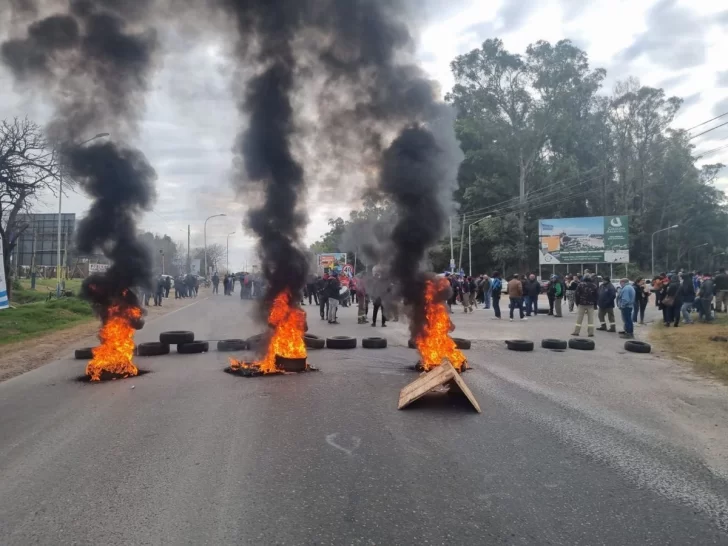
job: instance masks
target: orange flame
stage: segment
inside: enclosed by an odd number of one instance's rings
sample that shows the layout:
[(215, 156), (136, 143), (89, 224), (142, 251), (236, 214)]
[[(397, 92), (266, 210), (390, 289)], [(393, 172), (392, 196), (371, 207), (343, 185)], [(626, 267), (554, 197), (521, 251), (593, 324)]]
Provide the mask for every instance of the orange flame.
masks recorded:
[(233, 370), (244, 368), (256, 368), (264, 374), (275, 373), (280, 371), (276, 366), (276, 356), (291, 358), (305, 358), (307, 354), (303, 338), (305, 331), (306, 315), (304, 311), (291, 303), (290, 291), (286, 290), (275, 297), (271, 306), (268, 322), (273, 329), (273, 333), (265, 355), (261, 360), (253, 363), (247, 363), (230, 358), (230, 363)]
[(444, 301), (440, 301), (437, 297), (438, 293), (446, 289), (447, 280), (439, 278), (437, 282), (430, 280), (426, 281), (425, 292), (425, 313), (426, 319), (423, 332), (415, 338), (415, 343), (420, 354), (422, 366), (426, 372), (440, 365), (445, 361), (449, 361), (457, 370), (461, 369), (466, 362), (466, 358), (449, 335), (452, 325), (449, 314)]
[(117, 376), (126, 377), (138, 375), (138, 370), (132, 361), (134, 350), (134, 343), (133, 339), (135, 330), (130, 324), (131, 321), (142, 317), (142, 309), (137, 307), (112, 306), (108, 311), (106, 320), (99, 333), (101, 345), (93, 349), (93, 357), (86, 367), (86, 375), (90, 377), (91, 381), (100, 381), (103, 371)]

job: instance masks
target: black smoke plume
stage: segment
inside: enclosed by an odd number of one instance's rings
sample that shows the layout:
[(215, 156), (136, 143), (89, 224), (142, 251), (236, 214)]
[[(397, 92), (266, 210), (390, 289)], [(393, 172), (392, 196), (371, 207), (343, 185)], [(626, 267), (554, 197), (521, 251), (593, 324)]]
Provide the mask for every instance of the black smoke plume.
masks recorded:
[(335, 142), (358, 142), (361, 149), (362, 167), (379, 173), (377, 187), (396, 207), (397, 221), (391, 233), (390, 259), (386, 269), (402, 296), (408, 311), (413, 337), (420, 333), (424, 324), (426, 274), (424, 266), (427, 253), (443, 235), (448, 216), (452, 209), (452, 195), (462, 154), (454, 134), (454, 115), (451, 109), (439, 100), (437, 87), (418, 66), (406, 60), (414, 50), (414, 42), (408, 23), (411, 19), (413, 2), (406, 0), (332, 0), (322, 19), (325, 29), (319, 60), (329, 75), (324, 88), (328, 97), (338, 94), (350, 98), (348, 103), (327, 102), (327, 108), (321, 111), (321, 121)]
[[(112, 133), (115, 141), (122, 142), (134, 135), (151, 73), (154, 67), (153, 59), (157, 44), (156, 34), (145, 20), (150, 17), (153, 0), (140, 0), (131, 3), (120, 0), (69, 0), (66, 11), (52, 13), (29, 24), (25, 37), (5, 41), (0, 49), (3, 62), (10, 68), (19, 84), (32, 87), (46, 95), (53, 105), (54, 114), (47, 130), (61, 155), (65, 173), (77, 181), (92, 200), (91, 208), (77, 229), (77, 243), (81, 251), (90, 254), (100, 249), (113, 263), (106, 274), (89, 276), (84, 282), (82, 294), (92, 302), (103, 320), (110, 305), (139, 305), (132, 288), (150, 285), (153, 260), (136, 236), (136, 222), (140, 213), (151, 208), (154, 198), (155, 173), (141, 152), (123, 144), (99, 143), (85, 145), (84, 141), (101, 131)], [(26, 13), (36, 8), (33, 2), (16, 2), (16, 8), (22, 4)]]
[(291, 291), (293, 303), (297, 301), (306, 279), (308, 259), (300, 237), (308, 218), (298, 205), (304, 186), (304, 171), (291, 150), (291, 140), (295, 132), (293, 107), (290, 99), (295, 83), (296, 62), (292, 44), (300, 25), (305, 2), (293, 0), (270, 0), (248, 1), (221, 0), (223, 7), (234, 17), (239, 35), (236, 60), (241, 68), (247, 65), (257, 68), (260, 72), (247, 82), (244, 94), (238, 104), (240, 112), (248, 117), (248, 128), (238, 137), (235, 151), (242, 159), (246, 173), (239, 173), (235, 184), (246, 193), (262, 193), (262, 205), (249, 211), (247, 225), (259, 238), (258, 251), (267, 288), (261, 311), (265, 319), (274, 298), (284, 291)]

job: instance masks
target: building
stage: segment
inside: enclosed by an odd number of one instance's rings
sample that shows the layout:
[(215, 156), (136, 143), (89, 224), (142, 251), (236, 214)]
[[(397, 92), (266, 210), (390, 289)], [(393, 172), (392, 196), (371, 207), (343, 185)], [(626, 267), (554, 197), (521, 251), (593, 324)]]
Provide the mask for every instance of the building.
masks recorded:
[[(14, 267), (20, 266), (22, 271), (28, 272), (34, 264), (39, 272), (53, 269), (54, 274), (57, 263), (58, 241), (58, 213), (48, 213), (46, 214), (33, 214), (19, 215), (16, 222), (17, 230), (22, 232), (18, 239), (18, 243), (13, 252), (13, 263)], [(68, 249), (73, 246), (73, 240), (75, 233), (76, 215), (72, 213), (63, 213), (61, 217), (61, 261), (64, 265), (68, 265)]]

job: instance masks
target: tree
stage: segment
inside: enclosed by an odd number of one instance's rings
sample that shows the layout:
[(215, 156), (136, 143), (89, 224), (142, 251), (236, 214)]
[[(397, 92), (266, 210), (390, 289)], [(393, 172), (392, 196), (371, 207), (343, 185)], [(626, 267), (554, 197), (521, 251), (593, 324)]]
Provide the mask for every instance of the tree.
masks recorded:
[[(148, 248), (154, 263), (153, 269), (155, 276), (163, 273), (175, 276), (185, 273), (184, 261), (186, 261), (186, 249), (182, 257), (179, 254), (180, 244), (172, 240), (170, 236), (166, 235), (161, 236), (148, 232), (140, 234), (139, 238)], [(180, 260), (183, 260), (183, 266), (180, 268)], [(164, 271), (161, 270), (164, 263)]]
[[(218, 271), (226, 265), (226, 247), (221, 244), (214, 243), (207, 245), (207, 263), (208, 267), (212, 267), (214, 271)], [(192, 250), (192, 255), (193, 259), (201, 259), (201, 269), (204, 269), (205, 265), (205, 253), (204, 248), (196, 248)]]
[(498, 39), (486, 41), (481, 48), (456, 58), (451, 65), (457, 83), (446, 98), (457, 108), (456, 132), (465, 156), (458, 175), (459, 187), (454, 198), (459, 202), (464, 225), (491, 216), (472, 228), (474, 272), (517, 266), (522, 273), (527, 266), (536, 269), (538, 218), (610, 215), (630, 215), (631, 259), (646, 271), (651, 259), (650, 237), (654, 231), (677, 223), (685, 227), (656, 237), (656, 256), (658, 263), (680, 266), (674, 261), (686, 259), (689, 246), (706, 242), (717, 247), (728, 238), (726, 196), (711, 184), (722, 165), (697, 168), (690, 137), (683, 131), (670, 129), (682, 102), (678, 97), (667, 97), (662, 89), (641, 86), (635, 78), (617, 84), (610, 98), (599, 93), (606, 71), (589, 69), (587, 54), (565, 39), (554, 45), (540, 41), (528, 47), (524, 56), (511, 54)]
[(6, 277), (9, 278), (10, 257), (17, 243), (19, 237), (28, 227), (17, 220), (20, 212), (28, 212), (41, 190), (48, 189), (55, 193), (60, 172), (57, 154), (50, 147), (39, 126), (29, 120), (16, 118), (12, 121), (3, 120), (0, 124), (0, 235), (3, 245), (3, 265)]

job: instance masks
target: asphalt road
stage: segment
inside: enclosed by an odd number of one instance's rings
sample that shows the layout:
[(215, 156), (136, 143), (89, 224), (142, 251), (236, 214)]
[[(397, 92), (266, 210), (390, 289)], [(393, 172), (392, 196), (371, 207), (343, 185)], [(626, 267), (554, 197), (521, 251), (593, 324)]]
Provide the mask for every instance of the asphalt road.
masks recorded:
[[(592, 353), (508, 353), (483, 315), (455, 317), (460, 332), (483, 331), (468, 356), (475, 369), (464, 375), (484, 411), (479, 416), (454, 397), (433, 396), (402, 412), (396, 409), (399, 390), (417, 376), (406, 368), (416, 360), (416, 353), (402, 345), (408, 334), (400, 323), (383, 330), (356, 325), (352, 309), (343, 309), (340, 326), (328, 326), (315, 315), (309, 318), (312, 333), (368, 335), (386, 333), (391, 345), (387, 350), (311, 351), (309, 361), (321, 368), (318, 373), (245, 379), (223, 373), (229, 354), (171, 355), (137, 360), (149, 375), (100, 385), (77, 382), (85, 363), (63, 358), (0, 385), (0, 544), (120, 544), (585, 544), (728, 544), (728, 488), (723, 459), (705, 455), (712, 444), (705, 438), (703, 447), (665, 411), (661, 419), (638, 407), (646, 393), (634, 391), (624, 375), (612, 385), (602, 375), (607, 367), (622, 369), (667, 365), (619, 354), (608, 347)], [(243, 337), (257, 332), (250, 319), (251, 303), (217, 295), (146, 324), (137, 341), (153, 341), (162, 330), (192, 329), (199, 339)], [(714, 435), (725, 438), (727, 408), (716, 402), (711, 414), (716, 422)], [(717, 400), (725, 392), (694, 381), (692, 387)], [(534, 321), (520, 327), (521, 334), (554, 327)], [(617, 398), (598, 396), (612, 391), (629, 393)], [(694, 411), (696, 426), (710, 418)]]

